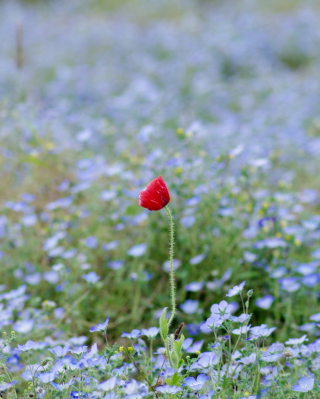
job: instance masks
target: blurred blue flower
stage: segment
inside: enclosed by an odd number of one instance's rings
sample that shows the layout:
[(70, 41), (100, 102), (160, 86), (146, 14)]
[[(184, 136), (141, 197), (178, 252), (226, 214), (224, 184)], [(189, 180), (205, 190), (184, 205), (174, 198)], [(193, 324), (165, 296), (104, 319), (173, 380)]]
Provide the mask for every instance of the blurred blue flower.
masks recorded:
[(133, 247), (131, 247), (127, 252), (127, 254), (132, 256), (135, 257), (139, 257), (145, 254), (145, 253), (147, 249), (147, 244), (145, 243), (141, 244), (134, 245)]
[(156, 327), (152, 327), (148, 329), (142, 329), (141, 331), (142, 335), (146, 336), (151, 339), (156, 337), (158, 334), (160, 330), (160, 329)]
[(54, 371), (50, 371), (52, 372), (42, 373), (37, 373), (36, 376), (37, 377), (39, 381), (46, 384), (53, 381), (56, 377), (56, 372)]
[(85, 393), (80, 391), (72, 391), (70, 394), (70, 395), (73, 399), (86, 398), (87, 398), (88, 394)]
[(138, 338), (141, 334), (141, 331), (136, 329), (135, 329), (130, 333), (123, 332), (121, 336), (121, 337), (125, 337), (130, 339), (134, 339)]
[(192, 265), (196, 265), (200, 263), (205, 259), (206, 255), (205, 253), (203, 254), (201, 254), (197, 255), (189, 260), (189, 263)]
[(297, 291), (300, 287), (300, 283), (297, 280), (299, 279), (296, 277), (284, 277), (278, 280), (282, 289), (288, 292), (293, 292)]
[(180, 305), (180, 307), (184, 313), (189, 314), (194, 314), (198, 309), (199, 301), (197, 300), (193, 300), (189, 299), (184, 302), (184, 303)]
[(61, 346), (57, 346), (48, 350), (56, 356), (61, 358), (63, 357), (69, 352), (70, 348), (69, 346), (65, 346), (63, 347)]
[(250, 332), (251, 336), (253, 339), (257, 339), (261, 337), (265, 338), (269, 336), (275, 329), (276, 331), (276, 327), (273, 327), (269, 328), (264, 324), (260, 326), (251, 327)]
[(304, 335), (300, 338), (291, 338), (284, 343), (287, 345), (299, 345), (306, 341), (308, 341), (307, 335)]
[(193, 215), (188, 215), (190, 216), (185, 216), (180, 219), (180, 224), (185, 228), (189, 228), (193, 226), (196, 220), (196, 217)]
[(298, 384), (293, 386), (292, 389), (292, 391), (303, 392), (308, 392), (312, 390), (314, 386), (314, 377), (312, 376), (308, 377), (301, 377), (303, 378), (299, 379)]
[(18, 344), (18, 349), (21, 351), (28, 351), (33, 349), (37, 346), (36, 342), (35, 342), (31, 340), (28, 340), (26, 344), (22, 345)]
[(255, 353), (253, 353), (248, 356), (242, 358), (238, 360), (237, 361), (237, 362), (242, 363), (246, 365), (251, 364), (255, 362), (257, 357)]
[(98, 241), (96, 237), (95, 236), (92, 236), (88, 237), (84, 239), (84, 243), (87, 247), (93, 249), (91, 248), (96, 248), (98, 244)]
[(118, 270), (122, 268), (124, 264), (124, 261), (122, 260), (114, 260), (116, 261), (111, 261), (107, 263), (107, 265), (109, 268), (114, 270)]
[(3, 382), (1, 383), (0, 384), (0, 390), (1, 392), (6, 391), (6, 390), (11, 388), (11, 387), (17, 383), (17, 381), (15, 380), (12, 381), (8, 383)]
[(185, 290), (188, 291), (192, 292), (196, 292), (200, 291), (203, 287), (204, 286), (204, 282), (192, 282), (184, 286)]
[(119, 244), (119, 241), (111, 241), (111, 242), (104, 244), (102, 247), (104, 251), (109, 251), (117, 248)]
[(270, 308), (274, 300), (274, 297), (271, 295), (265, 295), (264, 297), (256, 299), (255, 304), (259, 307), (266, 310)]
[(220, 318), (220, 316), (215, 314), (213, 315), (212, 315), (207, 319), (205, 323), (203, 323), (200, 327), (200, 329), (202, 332), (207, 334), (213, 332), (211, 331), (215, 330), (221, 326), (224, 320)]
[(196, 391), (201, 390), (205, 383), (207, 381), (211, 378), (204, 374), (199, 374), (196, 378), (192, 377), (188, 377), (184, 379), (184, 384), (187, 386), (191, 389)]
[(98, 389), (101, 390), (106, 391), (110, 391), (114, 389), (116, 385), (117, 379), (116, 377), (111, 377), (111, 378), (103, 382), (102, 382), (98, 385)]
[(87, 280), (87, 283), (95, 285), (93, 284), (95, 284), (100, 280), (100, 276), (99, 276), (94, 272), (89, 272), (88, 274), (82, 275), (82, 277), (86, 282)]
[(183, 390), (179, 387), (172, 385), (174, 386), (164, 385), (160, 385), (162, 386), (158, 386), (154, 389), (157, 389), (155, 390), (161, 393), (166, 394), (172, 395), (182, 391)]

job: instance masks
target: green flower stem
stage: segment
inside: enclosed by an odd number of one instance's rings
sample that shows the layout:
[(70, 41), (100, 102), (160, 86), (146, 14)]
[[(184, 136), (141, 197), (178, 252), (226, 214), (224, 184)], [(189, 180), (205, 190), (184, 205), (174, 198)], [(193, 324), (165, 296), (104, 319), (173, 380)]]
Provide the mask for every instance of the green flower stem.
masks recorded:
[(169, 243), (169, 250), (170, 272), (170, 283), (171, 303), (172, 311), (171, 316), (168, 323), (168, 326), (170, 326), (174, 318), (176, 310), (175, 284), (174, 269), (173, 269), (174, 247), (174, 223), (173, 219), (172, 214), (168, 206), (165, 206), (169, 221), (169, 236), (170, 234)]

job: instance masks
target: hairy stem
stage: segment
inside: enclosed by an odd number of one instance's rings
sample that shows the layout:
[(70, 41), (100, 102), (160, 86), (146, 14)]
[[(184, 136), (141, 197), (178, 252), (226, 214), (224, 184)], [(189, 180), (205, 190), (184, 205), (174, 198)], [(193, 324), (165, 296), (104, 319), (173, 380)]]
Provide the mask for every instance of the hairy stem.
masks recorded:
[(171, 302), (172, 312), (168, 324), (170, 326), (174, 318), (176, 310), (175, 284), (174, 271), (173, 265), (174, 251), (174, 223), (173, 219), (172, 214), (168, 206), (165, 206), (169, 221), (169, 236), (170, 234), (169, 243), (169, 250), (170, 272), (170, 284)]

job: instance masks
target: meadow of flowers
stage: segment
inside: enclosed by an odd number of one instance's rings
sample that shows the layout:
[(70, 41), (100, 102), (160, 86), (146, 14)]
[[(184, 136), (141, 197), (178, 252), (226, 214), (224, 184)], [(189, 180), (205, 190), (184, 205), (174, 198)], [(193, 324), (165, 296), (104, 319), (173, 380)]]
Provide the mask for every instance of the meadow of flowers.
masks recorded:
[(261, 399), (320, 398), (320, 269), (320, 80), (320, 6), (313, 0), (254, 1), (164, 0), (101, 1), (70, 0), (30, 2), (0, 1), (0, 264), (0, 396), (6, 398), (71, 398), (138, 399), (142, 398)]

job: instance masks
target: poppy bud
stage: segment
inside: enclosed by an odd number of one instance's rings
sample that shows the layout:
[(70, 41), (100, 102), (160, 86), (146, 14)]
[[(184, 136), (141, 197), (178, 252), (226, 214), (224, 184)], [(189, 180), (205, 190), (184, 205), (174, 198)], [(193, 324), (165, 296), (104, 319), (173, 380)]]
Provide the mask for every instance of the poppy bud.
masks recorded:
[(170, 195), (167, 187), (162, 177), (163, 176), (159, 176), (154, 179), (147, 185), (145, 189), (140, 192), (139, 197), (139, 205), (151, 211), (159, 210), (165, 207), (170, 201)]

